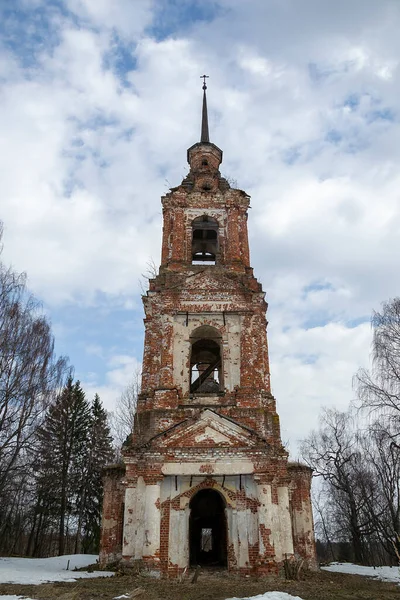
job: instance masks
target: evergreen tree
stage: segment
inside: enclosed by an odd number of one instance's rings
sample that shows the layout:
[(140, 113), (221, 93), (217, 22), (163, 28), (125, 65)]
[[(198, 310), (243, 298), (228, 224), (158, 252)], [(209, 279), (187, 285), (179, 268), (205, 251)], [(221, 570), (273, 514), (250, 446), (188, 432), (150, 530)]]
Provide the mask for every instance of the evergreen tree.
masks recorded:
[(75, 528), (72, 518), (77, 514), (77, 508), (81, 502), (80, 496), (82, 487), (82, 480), (87, 466), (91, 421), (91, 415), (90, 408), (79, 382), (74, 383), (71, 377), (54, 404), (50, 407), (44, 423), (38, 433), (40, 448), (41, 462), (38, 479), (38, 499), (41, 503), (45, 502), (50, 513), (46, 516), (56, 515), (58, 522), (58, 555), (64, 554), (67, 524)]
[(102, 471), (105, 465), (113, 460), (114, 454), (107, 413), (103, 407), (99, 397), (96, 393), (91, 406), (91, 419), (88, 440), (88, 452), (80, 499), (77, 540), (75, 552), (80, 552), (82, 548), (84, 552), (97, 552), (99, 547), (103, 490)]

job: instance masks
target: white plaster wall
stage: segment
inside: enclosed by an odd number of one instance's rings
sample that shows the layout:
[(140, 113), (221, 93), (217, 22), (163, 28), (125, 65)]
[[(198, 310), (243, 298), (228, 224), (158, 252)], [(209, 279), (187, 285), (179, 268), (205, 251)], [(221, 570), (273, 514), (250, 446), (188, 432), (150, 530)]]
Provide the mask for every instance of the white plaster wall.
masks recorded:
[(173, 564), (183, 568), (188, 565), (189, 559), (187, 548), (188, 548), (189, 526), (189, 518), (190, 510), (188, 506), (186, 510), (175, 510), (171, 508), (170, 517), (169, 544), (169, 561)]
[[(272, 531), (273, 524), (271, 506), (272, 508), (271, 489), (271, 485), (259, 484), (257, 486), (257, 493), (260, 504), (259, 511), (259, 525), (264, 525), (266, 529), (270, 529)], [(266, 550), (261, 534), (259, 537), (260, 550), (260, 554), (264, 554)]]
[[(161, 469), (163, 474), (168, 475), (199, 475), (204, 473), (204, 467), (212, 465), (213, 475), (219, 476), (224, 475), (238, 475), (251, 474), (254, 470), (254, 466), (253, 462), (245, 460), (208, 460), (207, 463), (193, 462), (178, 463), (176, 462), (164, 463)], [(227, 484), (228, 478), (225, 481), (225, 487)], [(230, 485), (234, 485), (233, 480), (232, 480)], [(200, 481), (196, 479), (196, 485)]]
[(272, 502), (270, 507), (271, 519), (271, 533), (270, 538), (271, 542), (275, 549), (275, 555), (278, 561), (282, 554), (282, 536), (280, 520), (280, 514), (279, 505)]
[(292, 514), (294, 531), (296, 536), (309, 536), (309, 540), (313, 540), (314, 536), (314, 530), (312, 510), (311, 506), (311, 502), (302, 502), (302, 510), (293, 510)]
[(139, 476), (136, 487), (127, 487), (125, 494), (125, 511), (124, 520), (123, 543), (123, 556), (128, 556), (138, 560), (143, 557), (143, 547), (145, 532), (145, 523), (144, 519), (145, 511), (145, 484), (143, 478)]
[(237, 565), (239, 562), (240, 546), (239, 531), (238, 526), (237, 511), (234, 507), (227, 510), (228, 540), (228, 548), (232, 543), (233, 547), (233, 550)]
[(144, 532), (145, 536), (143, 554), (149, 556), (154, 556), (159, 552), (160, 546), (160, 511), (158, 502), (160, 498), (160, 484), (155, 484), (153, 485), (147, 485), (145, 491), (145, 518)]
[[(180, 510), (174, 510), (171, 506), (170, 513), (169, 544), (169, 562), (183, 568), (189, 565), (189, 519), (190, 513), (189, 502), (189, 498), (180, 496)], [(175, 497), (182, 494), (190, 489), (190, 477), (184, 476), (165, 477), (161, 486), (161, 500), (173, 499)], [(198, 481), (194, 484), (197, 485)]]
[(173, 347), (173, 372), (174, 382), (177, 387), (181, 387), (184, 393), (188, 393), (189, 389), (189, 372), (188, 363), (190, 348), (189, 336), (190, 334), (188, 328), (186, 325), (186, 315), (174, 315), (174, 322)]
[(237, 510), (233, 513), (236, 518), (237, 522), (238, 548), (237, 558), (238, 566), (241, 567), (246, 567), (249, 561), (248, 542), (248, 534), (247, 523), (248, 519), (247, 510)]
[(125, 491), (125, 510), (124, 515), (123, 538), (122, 556), (133, 557), (135, 554), (135, 542), (136, 538), (135, 533), (135, 518), (136, 496), (136, 487), (127, 487)]
[(224, 375), (225, 387), (231, 392), (236, 386), (240, 386), (241, 358), (241, 323), (242, 317), (236, 314), (226, 313), (227, 339), (224, 343), (224, 349), (227, 358), (224, 364)]
[(138, 478), (136, 493), (135, 518), (135, 550), (134, 559), (141, 559), (143, 556), (143, 550), (145, 538), (145, 522), (144, 518), (145, 512), (145, 490), (146, 486), (142, 477)]
[(292, 521), (290, 512), (289, 495), (289, 490), (287, 486), (278, 487), (278, 497), (280, 513), (281, 537), (281, 555), (276, 558), (282, 561), (286, 554), (292, 554), (294, 550), (293, 546), (292, 525)]
[[(258, 485), (258, 497), (261, 504), (259, 512), (259, 523), (264, 524), (266, 529), (270, 529), (271, 533), (269, 539), (275, 550), (276, 560), (282, 560), (285, 553), (289, 554), (293, 553), (293, 546), (291, 522), (289, 507), (288, 487), (278, 487), (278, 505), (272, 502), (271, 485)], [(260, 534), (260, 552), (262, 553), (266, 550)]]
[[(258, 541), (259, 531), (259, 527), (258, 510), (254, 514), (250, 509), (246, 509), (247, 532), (248, 542), (249, 545), (254, 545)], [(243, 477), (244, 481), (244, 486), (247, 497), (256, 500), (258, 499), (257, 494), (257, 487), (254, 480), (252, 476)]]

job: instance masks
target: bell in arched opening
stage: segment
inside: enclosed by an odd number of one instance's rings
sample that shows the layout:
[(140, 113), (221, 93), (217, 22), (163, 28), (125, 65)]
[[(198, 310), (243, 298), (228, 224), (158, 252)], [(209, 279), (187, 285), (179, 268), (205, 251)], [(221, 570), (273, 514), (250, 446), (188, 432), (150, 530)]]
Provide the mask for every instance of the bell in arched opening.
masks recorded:
[(201, 394), (217, 394), (222, 391), (222, 368), (221, 345), (221, 337), (218, 331), (209, 326), (202, 326), (193, 332), (190, 339), (191, 343), (190, 368), (190, 392)]
[(203, 215), (193, 220), (192, 225), (192, 264), (215, 264), (218, 250), (218, 222), (214, 219), (206, 215)]

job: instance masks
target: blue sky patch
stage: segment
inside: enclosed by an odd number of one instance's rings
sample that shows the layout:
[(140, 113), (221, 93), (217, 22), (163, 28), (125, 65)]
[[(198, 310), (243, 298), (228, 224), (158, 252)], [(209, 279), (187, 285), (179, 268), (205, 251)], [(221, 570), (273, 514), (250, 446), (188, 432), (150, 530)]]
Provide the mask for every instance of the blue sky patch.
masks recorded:
[(325, 290), (329, 290), (334, 291), (335, 289), (333, 285), (329, 282), (320, 281), (316, 281), (309, 284), (302, 289), (304, 299), (309, 293), (316, 292), (317, 292)]
[(283, 162), (288, 165), (292, 165), (299, 161), (301, 157), (301, 153), (300, 146), (292, 146), (284, 151), (282, 157), (283, 155)]
[(329, 142), (330, 143), (337, 145), (338, 144), (342, 141), (342, 134), (336, 129), (331, 129), (326, 133), (325, 140)]
[(217, 1), (210, 0), (206, 2), (203, 0), (161, 0), (156, 4), (157, 10), (152, 26), (147, 29), (147, 33), (158, 41), (163, 40), (173, 35), (182, 34), (186, 28), (191, 28), (200, 22), (211, 22), (226, 12)]
[(372, 123), (377, 121), (381, 121), (394, 122), (396, 118), (395, 111), (388, 107), (380, 109), (371, 111), (367, 114), (367, 119), (368, 123)]
[(346, 321), (346, 326), (349, 328), (355, 328), (362, 324), (367, 323), (369, 323), (371, 320), (370, 316), (361, 316), (353, 319), (347, 320)]
[(59, 15), (60, 4), (49, 1), (45, 7), (31, 7), (26, 3), (22, 6), (18, 1), (9, 3), (13, 8), (4, 7), (0, 14), (0, 35), (4, 46), (10, 50), (19, 61), (24, 68), (31, 68), (37, 66), (39, 62), (39, 58), (43, 51), (50, 52), (59, 42), (59, 30), (57, 26), (57, 22), (56, 15)]
[(355, 93), (350, 95), (346, 98), (346, 99), (343, 105), (352, 109), (353, 110), (359, 107), (360, 101), (360, 95)]
[(301, 327), (306, 330), (324, 327), (332, 322), (332, 315), (325, 312), (319, 312), (315, 311), (315, 312), (306, 317), (302, 323), (301, 322)]
[(321, 66), (314, 62), (310, 62), (307, 66), (309, 76), (312, 82), (317, 83), (321, 83), (328, 79), (331, 75), (335, 73), (335, 70), (331, 68)]
[(128, 88), (132, 87), (132, 83), (128, 80), (127, 75), (136, 69), (137, 65), (137, 60), (135, 54), (136, 44), (125, 44), (117, 34), (114, 34), (112, 44), (112, 49), (103, 56), (103, 66), (105, 70), (111, 70), (119, 79), (123, 87)]

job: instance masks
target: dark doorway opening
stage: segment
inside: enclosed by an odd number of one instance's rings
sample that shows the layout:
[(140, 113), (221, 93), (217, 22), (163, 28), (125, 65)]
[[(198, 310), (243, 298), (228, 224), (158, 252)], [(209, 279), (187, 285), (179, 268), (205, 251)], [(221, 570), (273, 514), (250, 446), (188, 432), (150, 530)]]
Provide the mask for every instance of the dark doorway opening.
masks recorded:
[(213, 489), (205, 489), (198, 492), (192, 499), (190, 503), (191, 513), (190, 512), (189, 532), (190, 565), (212, 566), (227, 567), (227, 539), (225, 507), (225, 503), (221, 495)]

